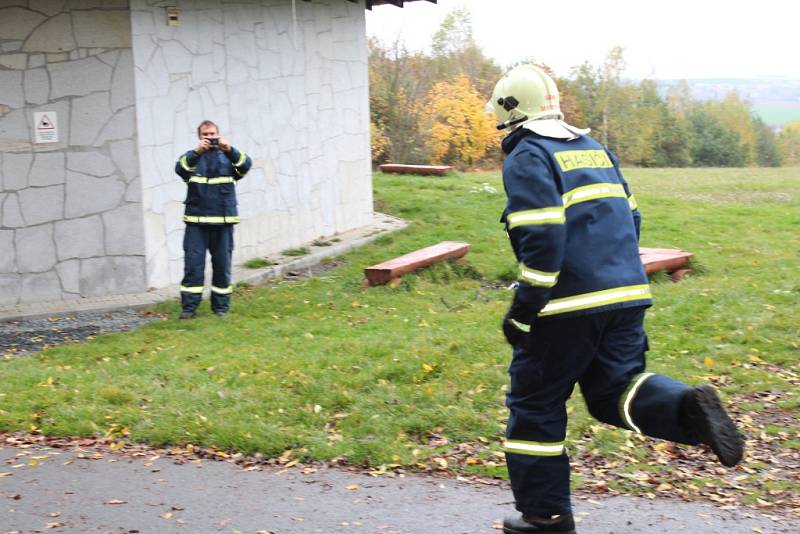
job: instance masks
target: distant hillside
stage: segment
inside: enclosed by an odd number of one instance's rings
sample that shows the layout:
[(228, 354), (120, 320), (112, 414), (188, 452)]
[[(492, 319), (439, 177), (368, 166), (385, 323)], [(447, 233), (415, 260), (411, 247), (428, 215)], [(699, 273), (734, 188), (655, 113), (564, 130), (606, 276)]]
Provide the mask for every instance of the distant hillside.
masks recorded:
[[(775, 77), (773, 78), (743, 79), (687, 79), (693, 98), (701, 100), (720, 100), (733, 90), (737, 91), (739, 95), (750, 102), (754, 111), (768, 124), (774, 127), (779, 127), (793, 120), (800, 118), (800, 79)], [(680, 80), (659, 80), (658, 84), (662, 94), (666, 94), (668, 87), (678, 84)]]

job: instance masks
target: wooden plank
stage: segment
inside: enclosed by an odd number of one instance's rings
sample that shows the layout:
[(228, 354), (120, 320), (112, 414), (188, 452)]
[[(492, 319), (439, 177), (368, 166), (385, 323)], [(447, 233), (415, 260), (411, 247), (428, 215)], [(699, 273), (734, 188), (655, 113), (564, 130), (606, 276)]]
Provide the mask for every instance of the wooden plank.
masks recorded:
[(671, 272), (670, 277), (673, 282), (678, 282), (691, 274), (691, 269), (681, 269)]
[(689, 260), (694, 254), (677, 249), (640, 247), (640, 255), (647, 274), (650, 275), (656, 272), (664, 270), (670, 273), (685, 268), (688, 264)]
[(437, 262), (457, 259), (466, 255), (470, 247), (468, 243), (445, 241), (369, 267), (364, 270), (368, 285), (378, 285), (387, 283), (391, 280), (420, 268), (425, 267)]
[(426, 175), (436, 175), (441, 176), (452, 170), (452, 166), (417, 165), (393, 164), (384, 164), (379, 166), (380, 170), (385, 173), (413, 174)]

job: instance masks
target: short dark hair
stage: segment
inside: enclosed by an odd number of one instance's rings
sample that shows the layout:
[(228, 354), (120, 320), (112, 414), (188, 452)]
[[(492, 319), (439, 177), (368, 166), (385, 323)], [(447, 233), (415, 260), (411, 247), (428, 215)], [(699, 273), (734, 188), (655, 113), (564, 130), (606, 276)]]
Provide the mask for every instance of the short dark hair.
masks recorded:
[(217, 124), (210, 120), (204, 120), (198, 125), (197, 130), (197, 134), (199, 138), (200, 136), (202, 127), (212, 126), (216, 129), (219, 134), (219, 128)]

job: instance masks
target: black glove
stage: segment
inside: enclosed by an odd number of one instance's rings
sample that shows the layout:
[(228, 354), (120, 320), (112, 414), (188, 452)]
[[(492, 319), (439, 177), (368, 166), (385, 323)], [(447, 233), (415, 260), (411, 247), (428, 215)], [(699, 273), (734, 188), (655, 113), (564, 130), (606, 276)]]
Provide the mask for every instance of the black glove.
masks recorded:
[(527, 313), (524, 308), (515, 299), (506, 314), (503, 320), (502, 325), (503, 332), (508, 343), (513, 347), (522, 346), (527, 345), (532, 326), (534, 315)]

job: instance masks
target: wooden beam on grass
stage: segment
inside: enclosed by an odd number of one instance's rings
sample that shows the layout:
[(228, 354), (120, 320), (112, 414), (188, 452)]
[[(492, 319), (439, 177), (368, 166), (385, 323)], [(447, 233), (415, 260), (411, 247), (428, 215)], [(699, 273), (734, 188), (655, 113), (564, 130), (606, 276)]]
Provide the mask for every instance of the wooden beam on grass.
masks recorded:
[(367, 285), (373, 286), (387, 283), (396, 278), (413, 271), (433, 264), (438, 262), (462, 258), (469, 250), (470, 244), (461, 242), (444, 241), (434, 245), (420, 249), (373, 266), (369, 267), (364, 270)]
[(382, 164), (379, 167), (382, 172), (387, 173), (409, 174), (428, 175), (434, 175), (441, 176), (446, 174), (454, 168), (452, 166), (440, 165), (417, 165), (395, 164)]
[(669, 248), (654, 248), (640, 247), (640, 256), (645, 269), (646, 274), (650, 275), (656, 272), (665, 271), (672, 273), (686, 268), (693, 253), (683, 251), (679, 249)]

